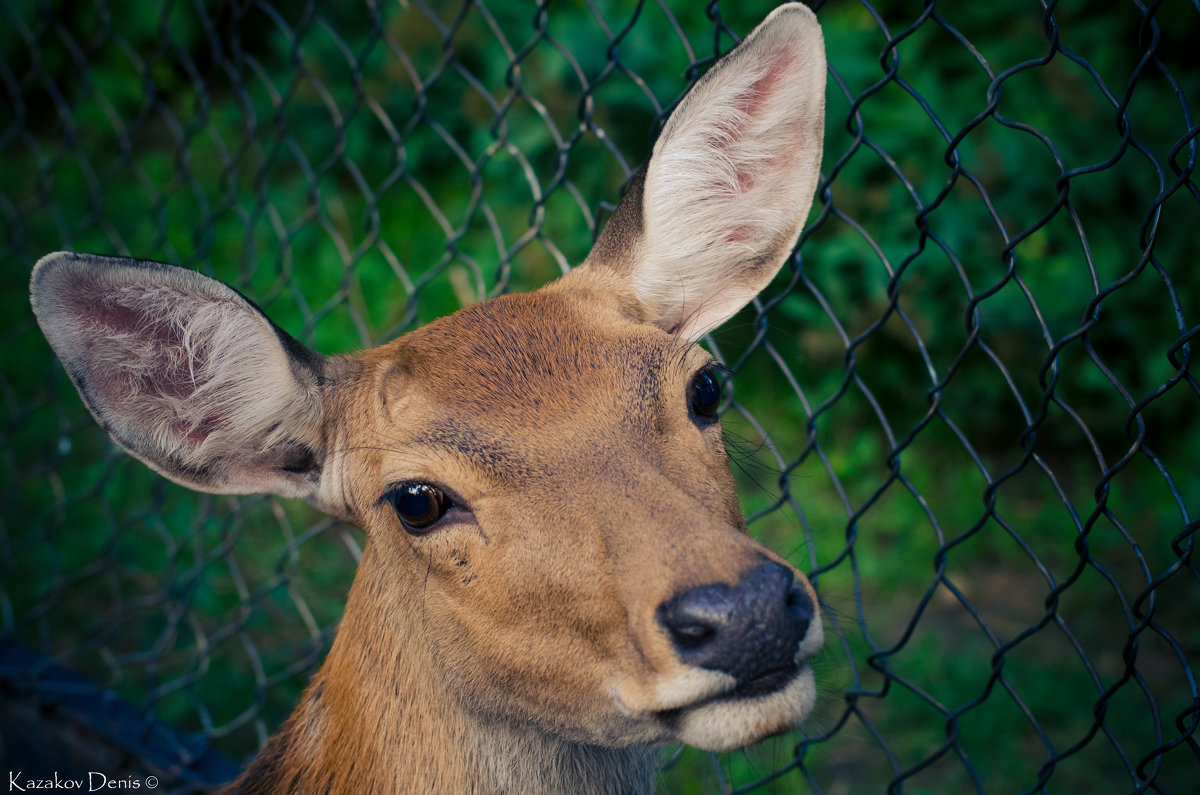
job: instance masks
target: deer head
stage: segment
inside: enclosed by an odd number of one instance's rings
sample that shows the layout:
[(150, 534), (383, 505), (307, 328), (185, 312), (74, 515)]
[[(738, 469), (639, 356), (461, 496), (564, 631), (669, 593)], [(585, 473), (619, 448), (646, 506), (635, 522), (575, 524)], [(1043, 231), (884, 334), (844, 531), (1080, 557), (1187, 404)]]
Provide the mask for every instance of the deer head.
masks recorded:
[(206, 492), (295, 496), (366, 531), (364, 554), (333, 649), (290, 721), (240, 781), (246, 789), (487, 791), (634, 790), (648, 787), (652, 744), (678, 740), (711, 750), (729, 750), (797, 725), (814, 703), (814, 680), (807, 660), (823, 643), (815, 594), (801, 573), (746, 533), (720, 431), (718, 368), (696, 341), (738, 311), (770, 281), (794, 247), (817, 184), (822, 143), (825, 65), (820, 27), (803, 5), (779, 8), (696, 85), (677, 109), (584, 264), (541, 290), (480, 302), (370, 351), (324, 357), (296, 342), (236, 291), (194, 272), (148, 262), (60, 252), (40, 260), (32, 276), (32, 301), (40, 325), (93, 416), (122, 448), (174, 482)]

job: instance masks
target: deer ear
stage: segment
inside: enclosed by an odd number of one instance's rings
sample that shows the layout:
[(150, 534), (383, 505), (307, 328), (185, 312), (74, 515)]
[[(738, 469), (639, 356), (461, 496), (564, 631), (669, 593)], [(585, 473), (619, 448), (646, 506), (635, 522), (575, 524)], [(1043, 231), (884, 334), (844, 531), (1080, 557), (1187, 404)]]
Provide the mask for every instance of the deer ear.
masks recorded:
[(322, 358), (291, 339), (235, 290), (192, 271), (151, 262), (58, 252), (37, 262), (31, 281), (32, 304), (40, 326), (95, 419), (124, 449), (173, 481), (198, 490), (219, 493), (271, 493), (305, 498), (314, 492), (321, 472)]
[(584, 265), (617, 270), (641, 305), (641, 314), (663, 328), (693, 340), (724, 322), (766, 286), (792, 251), (807, 216), (818, 181), (824, 130), (825, 57), (822, 33), (813, 13), (798, 3), (777, 8), (742, 43), (705, 74), (670, 117), (643, 172), (637, 175)]

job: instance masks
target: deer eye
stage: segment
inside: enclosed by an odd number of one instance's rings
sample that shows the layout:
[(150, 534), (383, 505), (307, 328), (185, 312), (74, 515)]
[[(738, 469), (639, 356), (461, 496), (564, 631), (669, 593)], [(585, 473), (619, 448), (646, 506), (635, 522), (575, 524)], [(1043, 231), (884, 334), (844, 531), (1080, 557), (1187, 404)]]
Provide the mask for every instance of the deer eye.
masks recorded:
[(716, 418), (720, 404), (722, 393), (721, 386), (715, 374), (715, 367), (710, 366), (700, 371), (692, 382), (690, 399), (692, 409), (698, 416), (710, 419)]
[(393, 507), (405, 528), (410, 533), (418, 535), (422, 534), (446, 514), (454, 504), (440, 489), (427, 483), (417, 482), (405, 482), (387, 491), (381, 501), (385, 501)]

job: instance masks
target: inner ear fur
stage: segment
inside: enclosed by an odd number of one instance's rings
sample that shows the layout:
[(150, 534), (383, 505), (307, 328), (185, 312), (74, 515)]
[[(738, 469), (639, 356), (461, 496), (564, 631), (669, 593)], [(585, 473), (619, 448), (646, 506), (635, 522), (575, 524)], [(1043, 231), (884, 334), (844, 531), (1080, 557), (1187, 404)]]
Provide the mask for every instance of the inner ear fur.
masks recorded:
[(313, 494), (322, 463), (322, 374), (325, 360), (278, 329), (262, 312), (233, 289), (193, 271), (152, 262), (60, 252), (43, 258), (34, 269), (31, 282), (32, 305), (41, 328), (93, 416), (118, 444), (161, 474), (190, 488), (217, 493), (271, 493), (302, 497)]

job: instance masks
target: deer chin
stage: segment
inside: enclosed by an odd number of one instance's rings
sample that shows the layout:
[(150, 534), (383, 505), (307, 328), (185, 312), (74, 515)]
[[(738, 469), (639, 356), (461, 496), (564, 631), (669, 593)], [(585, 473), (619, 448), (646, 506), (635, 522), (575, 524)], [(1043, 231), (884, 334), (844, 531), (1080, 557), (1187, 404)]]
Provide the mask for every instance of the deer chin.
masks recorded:
[(673, 733), (678, 741), (707, 751), (728, 752), (755, 743), (767, 737), (787, 731), (798, 726), (811, 711), (816, 699), (816, 686), (813, 670), (806, 662), (773, 672), (723, 694), (703, 700), (696, 704), (666, 713), (664, 720), (673, 726)]

